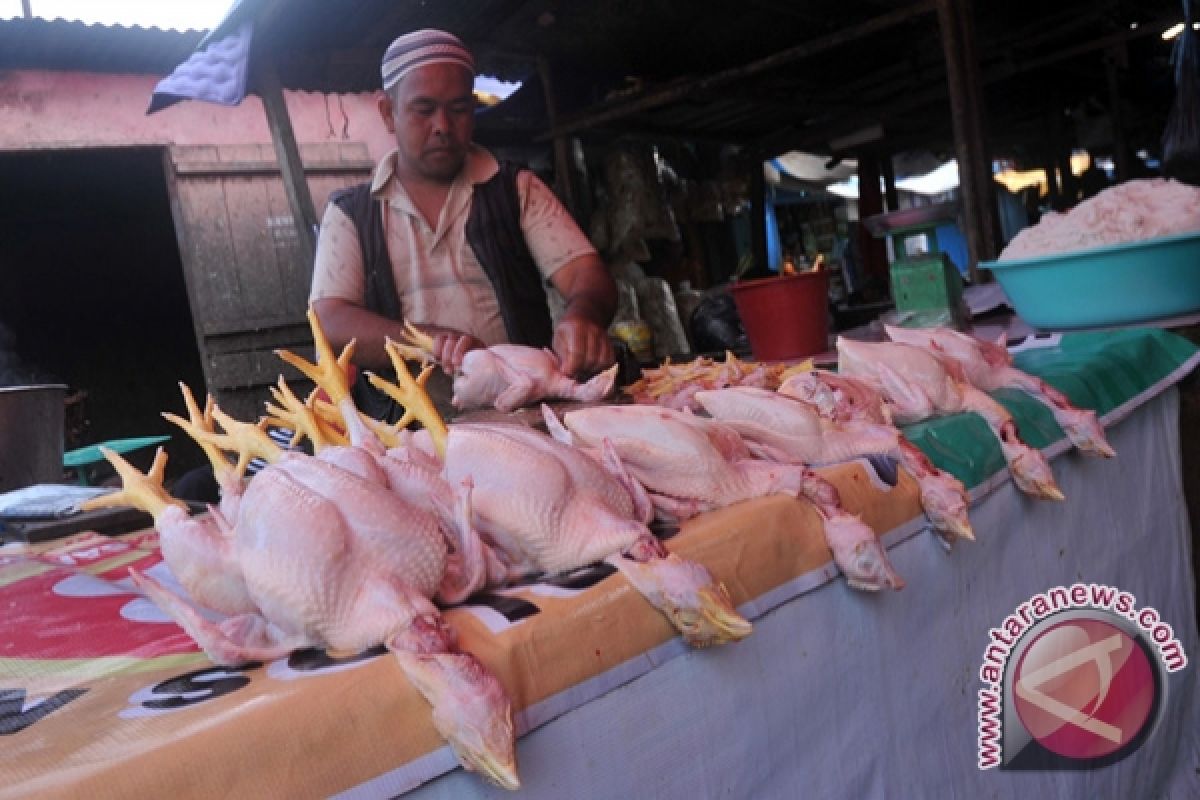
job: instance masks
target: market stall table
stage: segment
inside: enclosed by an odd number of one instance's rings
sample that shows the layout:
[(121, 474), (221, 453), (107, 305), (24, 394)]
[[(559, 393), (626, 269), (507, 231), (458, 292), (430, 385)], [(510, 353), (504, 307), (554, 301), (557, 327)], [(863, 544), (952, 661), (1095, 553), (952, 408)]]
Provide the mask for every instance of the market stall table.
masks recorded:
[[(1088, 459), (1068, 450), (1048, 412), (1018, 396), (998, 392), (1032, 444), (1046, 447), (1067, 500), (1060, 504), (1032, 501), (1016, 492), (980, 420), (965, 416), (914, 426), (908, 431), (935, 461), (972, 485), (977, 539), (946, 555), (924, 529), (914, 484), (902, 473), (894, 486), (862, 461), (825, 470), (849, 506), (885, 535), (893, 561), (910, 585), (903, 592), (869, 596), (847, 590), (832, 563), (810, 506), (782, 496), (750, 501), (693, 519), (670, 542), (671, 549), (706, 563), (757, 627), (741, 644), (692, 652), (619, 576), (600, 566), (561, 579), (493, 592), (446, 613), (464, 645), (498, 675), (514, 698), (524, 794), (542, 797), (775, 796), (1198, 796), (1195, 757), (1200, 727), (1194, 664), (1168, 678), (1162, 720), (1141, 749), (1112, 768), (1079, 772), (980, 772), (976, 765), (978, 676), (990, 630), (1034, 593), (1083, 580), (1120, 587), (1168, 620), (1192, 661), (1197, 651), (1187, 524), (1181, 496), (1175, 383), (1200, 361), (1190, 345), (1161, 331), (1069, 335), (1056, 350), (1024, 352), (1018, 362), (1104, 414), (1117, 461)], [(153, 532), (111, 538), (87, 536), (2, 556), (0, 580), (5, 612), (0, 647), (1, 796), (395, 796), (503, 796), (460, 769), (429, 723), (428, 708), (381, 649), (343, 660), (310, 650), (264, 665), (215, 669), (184, 634), (131, 589), (125, 576), (131, 566), (163, 576)]]

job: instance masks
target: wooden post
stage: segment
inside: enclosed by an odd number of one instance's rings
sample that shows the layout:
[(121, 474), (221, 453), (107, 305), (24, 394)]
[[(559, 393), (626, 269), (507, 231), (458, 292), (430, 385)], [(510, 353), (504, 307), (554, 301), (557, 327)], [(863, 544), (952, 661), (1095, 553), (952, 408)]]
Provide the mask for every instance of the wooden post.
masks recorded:
[(965, 16), (969, 10), (962, 0), (937, 0), (938, 16), (946, 65), (951, 114), (959, 172), (969, 258), (969, 272), (972, 282), (979, 281), (978, 262), (995, 256), (995, 223), (988, 221), (995, 208), (994, 192), (991, 185), (990, 158), (986, 151), (981, 90), (978, 80), (978, 65), (969, 63), (975, 47), (970, 42), (971, 26)]
[[(972, 3), (967, 0), (960, 0), (956, 3), (966, 77), (965, 84), (970, 105), (968, 119), (973, 156), (970, 167), (975, 171), (977, 186), (981, 187), (977, 195), (978, 208), (977, 212), (981, 226), (982, 244), (981, 258), (992, 260), (999, 254), (1001, 239), (998, 199), (986, 124), (986, 104), (983, 92), (983, 83), (977, 51)], [(980, 276), (974, 271), (971, 279), (977, 283)]]
[(880, 169), (879, 160), (875, 155), (863, 152), (856, 154), (858, 162), (858, 211), (860, 223), (858, 227), (860, 257), (868, 293), (864, 298), (870, 301), (887, 295), (889, 291), (889, 275), (886, 245), (884, 241), (871, 235), (861, 221), (883, 211), (883, 198), (880, 188)]
[(26, 19), (32, 19), (33, 17), (30, 0), (21, 0), (23, 16)]
[(761, 276), (769, 271), (766, 220), (766, 186), (762, 155), (756, 152), (750, 154), (751, 234), (751, 251), (754, 263), (752, 271)]
[[(586, 225), (587, 221), (580, 219), (580, 211), (575, 201), (572, 180), (570, 152), (570, 143), (566, 135), (557, 135), (553, 139), (555, 174), (555, 192), (580, 225)], [(542, 86), (549, 124), (552, 131), (557, 128), (557, 106), (550, 65), (546, 58), (539, 56), (537, 60), (537, 67)]]
[(304, 175), (303, 166), (286, 104), (274, 64), (267, 54), (261, 52), (257, 61), (254, 84), (263, 103), (293, 220), (300, 258), (311, 274), (314, 261), (318, 222), (311, 194)]
[(893, 159), (891, 153), (880, 157), (880, 164), (884, 185), (884, 195), (886, 203), (886, 211), (893, 212), (899, 210), (898, 192), (896, 186), (895, 171)]

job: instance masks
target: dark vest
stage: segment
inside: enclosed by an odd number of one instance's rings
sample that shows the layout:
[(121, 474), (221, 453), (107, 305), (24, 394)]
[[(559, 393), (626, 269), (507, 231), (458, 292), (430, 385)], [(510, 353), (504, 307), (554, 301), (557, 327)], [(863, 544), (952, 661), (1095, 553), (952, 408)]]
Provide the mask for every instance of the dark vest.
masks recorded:
[[(524, 238), (520, 223), (521, 210), (516, 178), (522, 167), (508, 162), (500, 162), (498, 173), (486, 182), (475, 185), (465, 231), (466, 239), (496, 293), (502, 319), (510, 342), (537, 347), (550, 347), (553, 331), (541, 275)], [(329, 199), (353, 221), (358, 235), (365, 275), (364, 305), (368, 310), (398, 321), (402, 319), (401, 303), (396, 288), (382, 221), (383, 207), (371, 195), (369, 182), (334, 192)], [(400, 415), (394, 403), (371, 387), (360, 376), (353, 393), (360, 409), (376, 418), (395, 419)]]

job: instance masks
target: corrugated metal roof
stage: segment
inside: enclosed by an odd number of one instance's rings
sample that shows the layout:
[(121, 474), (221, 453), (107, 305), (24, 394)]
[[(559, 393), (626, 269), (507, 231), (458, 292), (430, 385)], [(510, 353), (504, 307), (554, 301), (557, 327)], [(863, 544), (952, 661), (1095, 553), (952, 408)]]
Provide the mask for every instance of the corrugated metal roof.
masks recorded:
[(164, 75), (170, 73), (178, 63), (186, 59), (203, 37), (204, 31), (177, 31), (154, 28), (94, 25), (60, 19), (18, 19), (0, 21), (0, 70), (36, 69)]

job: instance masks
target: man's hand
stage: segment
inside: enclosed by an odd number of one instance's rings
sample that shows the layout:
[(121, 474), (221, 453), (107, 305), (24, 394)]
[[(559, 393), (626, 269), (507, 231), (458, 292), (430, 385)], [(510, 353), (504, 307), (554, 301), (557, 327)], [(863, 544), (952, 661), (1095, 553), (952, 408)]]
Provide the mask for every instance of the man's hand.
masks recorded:
[(611, 365), (616, 360), (606, 331), (616, 305), (616, 287), (603, 262), (593, 253), (576, 259), (555, 272), (551, 280), (566, 302), (566, 309), (555, 329), (552, 347), (559, 359), (563, 373), (572, 377), (582, 373), (594, 373)]
[(447, 373), (457, 372), (461, 367), (466, 353), (473, 349), (485, 347), (483, 342), (470, 335), (447, 329), (432, 329), (428, 331), (433, 337), (433, 355), (435, 359)]
[(563, 316), (555, 330), (553, 340), (553, 349), (560, 360), (562, 373), (571, 376), (595, 373), (611, 365), (615, 359), (612, 347), (606, 331), (594, 322), (582, 317)]

